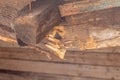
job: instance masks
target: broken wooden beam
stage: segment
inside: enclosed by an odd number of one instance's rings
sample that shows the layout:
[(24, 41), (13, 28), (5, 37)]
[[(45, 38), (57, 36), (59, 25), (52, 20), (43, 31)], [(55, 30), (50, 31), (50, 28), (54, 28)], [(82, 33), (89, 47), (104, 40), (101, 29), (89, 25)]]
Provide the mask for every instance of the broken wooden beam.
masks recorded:
[(82, 13), (94, 11), (104, 9), (115, 7), (119, 7), (120, 5), (120, 1), (118, 0), (108, 0), (110, 1), (106, 0), (91, 0), (93, 1), (89, 0), (84, 0), (82, 1), (77, 1), (69, 3), (63, 4), (59, 6), (61, 14), (61, 16), (68, 16), (77, 14)]
[(39, 0), (37, 1), (32, 4), (33, 6), (32, 5), (32, 9), (30, 12), (29, 9), (23, 10), (24, 11), (19, 14), (21, 14), (20, 16), (16, 18), (15, 23), (15, 29), (17, 34), (17, 38), (24, 42), (25, 43), (30, 45), (34, 45), (40, 42), (46, 34), (47, 33), (48, 33), (50, 29), (60, 22), (61, 19), (60, 16), (58, 8), (59, 1), (57, 0), (51, 0), (53, 1), (47, 0)]
[[(109, 47), (113, 47), (120, 46), (120, 29), (119, 25), (108, 25), (102, 26), (104, 25), (97, 25), (97, 26), (85, 24), (83, 25), (75, 25), (69, 26), (71, 25), (65, 26), (57, 26), (58, 28), (57, 32), (56, 33), (56, 34), (49, 34), (55, 36), (53, 37), (54, 39), (57, 33), (58, 34), (60, 35), (58, 36), (62, 36), (61, 33), (62, 32), (64, 32), (65, 33), (63, 38), (61, 38), (63, 39), (59, 41), (61, 42), (60, 44), (64, 46), (65, 49), (73, 49), (78, 50), (76, 49), (80, 50), (93, 49), (104, 48)], [(63, 29), (60, 28), (62, 27)]]

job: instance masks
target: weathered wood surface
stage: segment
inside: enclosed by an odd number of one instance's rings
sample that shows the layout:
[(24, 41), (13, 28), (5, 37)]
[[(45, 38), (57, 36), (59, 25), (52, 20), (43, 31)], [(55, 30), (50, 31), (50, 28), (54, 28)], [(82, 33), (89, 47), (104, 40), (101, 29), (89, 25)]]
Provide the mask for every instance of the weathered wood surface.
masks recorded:
[(29, 4), (30, 0), (19, 0), (21, 1), (15, 0), (10, 0), (4, 1), (6, 0), (1, 0), (0, 2), (0, 6), (6, 7), (4, 6), (12, 7), (18, 10), (21, 10), (22, 9)]
[(74, 77), (62, 75), (50, 74), (45, 74), (41, 73), (43, 74), (37, 73), (31, 73), (25, 72), (21, 72), (7, 71), (4, 70), (0, 71), (0, 80), (109, 80), (107, 79), (93, 78), (79, 77)]
[(119, 18), (120, 13), (119, 9), (120, 11), (120, 7), (116, 7), (116, 8), (105, 9), (103, 10), (99, 10), (91, 12), (84, 13), (70, 16), (66, 16), (65, 18), (68, 24), (71, 25), (76, 25), (81, 24), (79, 25), (83, 24), (86, 24), (96, 26), (103, 25), (101, 26), (114, 25), (120, 25), (119, 20), (120, 22), (120, 16)]
[(33, 5), (32, 8), (33, 8), (32, 11), (29, 12), (29, 9), (23, 10), (24, 11), (19, 14), (21, 14), (17, 19), (16, 17), (15, 24), (15, 29), (17, 33), (17, 38), (18, 38), (22, 41), (27, 44), (35, 45), (35, 44), (40, 42), (41, 40), (50, 29), (60, 22), (60, 15), (58, 10), (58, 6), (59, 2), (58, 0), (51, 0), (53, 1), (47, 0), (39, 0), (35, 2), (31, 5)]
[(8, 26), (0, 24), (0, 47), (18, 47), (16, 36), (15, 30), (14, 30), (13, 26), (9, 27), (11, 26)]
[(80, 1), (82, 0), (78, 1), (80, 0), (70, 3), (67, 3), (59, 6), (61, 14), (61, 16), (68, 16), (81, 13), (89, 12), (97, 10), (105, 9), (115, 7), (119, 7), (120, 5), (120, 1), (118, 0), (108, 0), (110, 1), (106, 0), (90, 0)]
[[(94, 50), (78, 51), (68, 51), (65, 57), (65, 60), (59, 60), (61, 59), (54, 57), (56, 56), (51, 56), (52, 58), (51, 60), (46, 57), (45, 54), (42, 54), (34, 50), (29, 49), (25, 48), (0, 48), (0, 69), (18, 71), (33, 72), (38, 73), (34, 75), (38, 76), (36, 75), (40, 76), (36, 78), (40, 79), (51, 80), (51, 79), (62, 80), (60, 79), (67, 80), (113, 80), (119, 80), (120, 78), (119, 76), (120, 72), (120, 58), (119, 60), (120, 54), (120, 47), (116, 47), (114, 48), (110, 48)], [(17, 78), (22, 80), (26, 79), (34, 79), (33, 75), (29, 75), (33, 77), (31, 78), (28, 74), (26, 77), (24, 73), (23, 76), (21, 72), (20, 77), (18, 73), (17, 76), (10, 74), (2, 74), (4, 76), (0, 76), (1, 80), (4, 79), (11, 77)], [(43, 74), (45, 76), (42, 76)], [(9, 80), (11, 79), (6, 79)], [(1, 70), (0, 73), (1, 74)], [(41, 73), (42, 75), (40, 75)], [(45, 73), (47, 74), (44, 74)]]
[(106, 66), (102, 66), (86, 65), (70, 64), (56, 63), (44, 62), (24, 61), (20, 60), (0, 59), (0, 64), (1, 64), (0, 68), (3, 69), (11, 70), (16, 71), (21, 71), (34, 72), (41, 73), (54, 74), (63, 75), (75, 77), (91, 77), (96, 78), (111, 79), (117, 79), (119, 80), (120, 78), (119, 73), (120, 75), (120, 67), (114, 67)]
[(6, 71), (5, 74), (2, 70), (3, 73), (0, 73), (0, 80), (17, 80), (15, 79), (20, 80), (27, 80), (25, 79), (30, 80), (54, 80), (52, 79), (57, 80), (109, 80), (107, 79), (93, 78), (77, 77), (73, 77), (62, 75), (58, 75), (52, 74), (54, 75), (47, 74), (43, 74), (31, 73), (17, 72)]
[(119, 52), (120, 54), (120, 47), (114, 47), (116, 48), (111, 48), (101, 49), (95, 50), (79, 51), (67, 51), (66, 55), (65, 56), (65, 60), (60, 60), (60, 59), (56, 57), (51, 54), (50, 55), (52, 59), (50, 59), (45, 55), (47, 54), (43, 54), (34, 50), (22, 48), (23, 49), (15, 48), (9, 48), (3, 49), (5, 48), (0, 48), (0, 58), (5, 59), (14, 59), (18, 60), (37, 61), (54, 62), (61, 63), (78, 64), (83, 64), (98, 65), (113, 66), (120, 66), (119, 62), (120, 64), (119, 56), (120, 56)]
[(110, 47), (113, 47), (120, 46), (120, 29), (119, 25), (91, 25), (89, 22), (88, 24), (74, 25), (71, 26), (69, 25), (58, 26), (54, 27), (54, 29), (49, 33), (48, 38), (49, 41), (45, 43), (45, 45), (48, 44), (48, 46), (47, 47), (51, 49), (59, 48), (65, 50), (72, 49), (77, 50), (78, 48), (78, 50), (95, 49)]
[(8, 1), (4, 0), (0, 0), (0, 24), (8, 26), (12, 25), (10, 24), (14, 22), (12, 21), (19, 15), (17, 13), (21, 10), (26, 6), (29, 4), (30, 0), (6, 0)]
[(4, 0), (0, 0), (0, 46), (3, 47), (18, 47), (17, 39), (16, 36), (16, 32), (14, 28), (14, 20), (18, 15), (19, 11), (20, 11), (26, 6), (30, 3), (30, 0), (19, 0), (21, 1), (17, 0), (6, 0), (8, 1)]

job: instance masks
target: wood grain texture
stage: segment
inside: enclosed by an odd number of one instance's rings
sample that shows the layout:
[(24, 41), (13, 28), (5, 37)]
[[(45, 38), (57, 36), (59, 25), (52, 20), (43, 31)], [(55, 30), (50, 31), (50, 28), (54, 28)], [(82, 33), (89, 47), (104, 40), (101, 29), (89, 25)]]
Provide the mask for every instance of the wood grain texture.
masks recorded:
[(49, 55), (53, 58), (51, 59), (49, 59), (46, 55), (36, 51), (28, 49), (16, 49), (18, 48), (11, 49), (13, 48), (3, 49), (1, 47), (0, 52), (1, 50), (0, 54), (0, 58), (6, 59), (10, 59), (25, 60), (30, 61), (28, 60), (33, 61), (42, 61), (49, 62), (62, 63), (77, 64), (81, 64), (85, 65), (83, 64), (90, 65), (96, 65), (111, 66), (120, 66), (120, 59), (119, 61), (120, 52), (119, 47), (115, 47), (117, 48), (100, 49), (96, 50), (80, 51), (67, 51), (66, 55), (65, 56), (65, 60), (61, 60), (52, 54)]
[(120, 25), (119, 22), (120, 18), (119, 17), (120, 13), (119, 8), (120, 10), (120, 7), (116, 7), (116, 8), (105, 9), (103, 10), (99, 10), (91, 12), (83, 13), (75, 15), (67, 16), (65, 18), (69, 26), (70, 25), (77, 25), (81, 24), (79, 25), (83, 24), (96, 26), (103, 25), (101, 26), (106, 26), (111, 25), (112, 26), (117, 25), (115, 26)]
[(37, 73), (23, 72), (9, 71), (1, 71), (0, 74), (0, 80), (17, 80), (15, 79), (20, 80), (27, 80), (25, 79), (30, 80), (54, 80), (52, 79), (57, 80), (108, 80), (108, 79), (94, 78), (79, 77), (74, 77), (62, 75), (53, 74), (49, 74)]
[(49, 1), (51, 0), (39, 0), (35, 2), (31, 5), (33, 5), (32, 7), (32, 11), (28, 11), (30, 10), (28, 9), (27, 8), (19, 13), (20, 15), (17, 19), (16, 17), (15, 23), (15, 27), (17, 34), (17, 38), (18, 38), (24, 42), (24, 43), (33, 45), (40, 42), (40, 40), (44, 37), (46, 33), (60, 21), (60, 17), (57, 5), (58, 5), (59, 1), (55, 0)]
[(101, 66), (85, 65), (66, 64), (62, 64), (58, 63), (60, 64), (55, 63), (43, 62), (26, 61), (16, 60), (4, 59), (0, 59), (0, 65), (1, 63), (0, 69), (4, 69), (16, 71), (21, 71), (34, 72), (41, 73), (56, 74), (63, 75), (74, 76), (78, 77), (76, 76), (87, 77), (99, 78), (108, 79), (120, 79), (119, 74), (120, 74), (120, 70), (119, 72), (120, 68), (118, 67), (113, 67)]
[(64, 4), (59, 6), (60, 10), (62, 16), (68, 16), (81, 13), (89, 12), (97, 10), (105, 9), (113, 7), (119, 7), (120, 5), (120, 1), (118, 0), (108, 0), (110, 1), (106, 0), (94, 0), (90, 1), (92, 0), (82, 1), (81, 0), (79, 1), (73, 2)]

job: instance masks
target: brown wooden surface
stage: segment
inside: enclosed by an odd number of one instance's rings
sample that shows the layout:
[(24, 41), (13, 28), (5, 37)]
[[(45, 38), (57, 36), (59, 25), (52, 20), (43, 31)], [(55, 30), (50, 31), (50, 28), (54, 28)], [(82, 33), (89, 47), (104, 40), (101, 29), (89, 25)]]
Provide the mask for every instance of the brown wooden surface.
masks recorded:
[(116, 26), (120, 24), (119, 22), (120, 18), (119, 17), (120, 13), (119, 9), (120, 11), (120, 7), (116, 7), (116, 8), (105, 9), (103, 10), (99, 10), (91, 12), (84, 13), (70, 16), (65, 17), (68, 24), (71, 25), (76, 25), (81, 24), (79, 25), (84, 24), (86, 24), (96, 26), (103, 25), (101, 26), (113, 25), (111, 26), (115, 25), (116, 25)]
[(118, 0), (108, 0), (110, 1), (106, 0), (82, 0), (84, 1), (79, 0), (77, 1), (73, 1), (75, 2), (67, 3), (62, 5), (61, 4), (59, 8), (60, 8), (61, 15), (64, 16), (68, 16), (81, 13), (89, 12), (97, 10), (105, 9), (113, 7), (119, 7), (120, 5), (120, 1)]
[(5, 26), (10, 26), (13, 22), (13, 20), (19, 15), (17, 13), (23, 9), (23, 8), (29, 4), (30, 0), (6, 0), (8, 1), (4, 0), (0, 0), (0, 24), (7, 25)]
[(15, 30), (14, 30), (13, 26), (8, 26), (0, 24), (0, 47), (18, 47), (16, 36)]
[(17, 33), (17, 38), (18, 38), (24, 42), (24, 43), (33, 45), (40, 42), (40, 40), (44, 37), (47, 32), (59, 22), (60, 22), (60, 17), (58, 9), (58, 5), (59, 1), (55, 0), (49, 1), (51, 0), (39, 0), (35, 2), (31, 5), (33, 5), (32, 7), (32, 11), (28, 11), (30, 10), (28, 9), (27, 8), (19, 13), (21, 15), (17, 18), (16, 18), (15, 22), (16, 26), (15, 24), (15, 29)]
[(27, 80), (25, 79), (30, 80), (108, 80), (108, 79), (94, 78), (93, 78), (87, 77), (89, 78), (83, 77), (74, 77), (62, 75), (50, 74), (46, 74), (36, 73), (22, 72), (7, 71), (2, 71), (4, 70), (0, 71), (0, 80)]
[(11, 70), (16, 71), (25, 71), (30, 72), (45, 73), (52, 74), (65, 75), (78, 77), (77, 76), (85, 77), (89, 77), (100, 78), (109, 79), (113, 78), (116, 79), (120, 79), (120, 75), (119, 77), (120, 72), (120, 70), (119, 72), (120, 67), (116, 67), (102, 66), (86, 65), (70, 64), (55, 63), (43, 62), (26, 61), (18, 60), (2, 59), (1, 59), (0, 60), (0, 64), (1, 64), (0, 68), (3, 69)]
[[(22, 48), (21, 49), (17, 48), (0, 48), (0, 65), (1, 63), (0, 69), (3, 69), (17, 71), (34, 72), (40, 73), (42, 74), (46, 73), (50, 76), (55, 76), (55, 74), (58, 75), (59, 77), (55, 77), (54, 78), (59, 80), (59, 78), (60, 77), (64, 80), (65, 79), (81, 80), (88, 79), (93, 80), (91, 79), (99, 80), (116, 79), (114, 80), (120, 79), (119, 74), (120, 74), (119, 70), (120, 66), (119, 64), (120, 62), (119, 58), (120, 54), (120, 48), (118, 47), (114, 48), (104, 49), (96, 50), (78, 51), (70, 51), (66, 54), (65, 59), (66, 60), (61, 60), (53, 56), (53, 58), (54, 59), (50, 60), (44, 55), (46, 54), (42, 54), (33, 50)], [(43, 77), (43, 79), (47, 80), (47, 79), (49, 80), (49, 78)], [(59, 75), (66, 75), (63, 77), (61, 76)], [(69, 78), (65, 76), (70, 76), (70, 78)]]
[(119, 52), (120, 54), (119, 46), (117, 49), (117, 47), (115, 48), (104, 49), (85, 51), (68, 51), (65, 56), (65, 60), (61, 60), (55, 56), (52, 55), (54, 54), (50, 54), (52, 58), (51, 60), (45, 55), (47, 54), (43, 54), (39, 52), (33, 51), (35, 50), (22, 49), (16, 48), (12, 49), (8, 48), (9, 49), (2, 49), (1, 47), (0, 52), (1, 50), (0, 54), (0, 58), (7, 59), (12, 59), (25, 60), (40, 61), (52, 62), (63, 63), (78, 64), (83, 64), (98, 65), (113, 66), (120, 66), (119, 62), (120, 64), (119, 56), (120, 56)]

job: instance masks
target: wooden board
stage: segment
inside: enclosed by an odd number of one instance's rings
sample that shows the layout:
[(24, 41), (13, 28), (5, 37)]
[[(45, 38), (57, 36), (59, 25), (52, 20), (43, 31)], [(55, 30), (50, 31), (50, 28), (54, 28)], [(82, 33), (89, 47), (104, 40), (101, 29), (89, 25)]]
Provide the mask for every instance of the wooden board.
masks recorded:
[(89, 0), (82, 0), (84, 1), (79, 0), (71, 3), (67, 3), (59, 6), (61, 14), (61, 16), (68, 16), (72, 15), (77, 14), (88, 12), (94, 11), (97, 10), (105, 9), (113, 7), (119, 7), (120, 5), (120, 1), (118, 0), (108, 0), (110, 1), (106, 0), (91, 0), (93, 1)]
[(108, 80), (106, 79), (94, 78), (80, 77), (74, 77), (62, 75), (50, 74), (36, 73), (23, 72), (9, 71), (2, 70), (1, 72), (0, 70), (0, 80), (17, 80), (15, 79), (20, 80), (54, 80), (52, 79), (57, 80)]
[(105, 48), (120, 46), (120, 29), (119, 25), (91, 25), (89, 22), (88, 24), (72, 25), (73, 26), (69, 25), (62, 25), (54, 27), (54, 29), (49, 33), (47, 38), (48, 40), (48, 42), (44, 42), (44, 45), (53, 50), (57, 48), (58, 50), (55, 52), (58, 53), (56, 52), (60, 50), (58, 49), (69, 50), (73, 49), (76, 50), (81, 50), (94, 49)]
[(27, 61), (17, 60), (4, 59), (0, 59), (0, 65), (1, 63), (0, 69), (4, 69), (16, 71), (22, 71), (33, 72), (42, 73), (55, 74), (62, 75), (79, 77), (77, 76), (81, 77), (79, 76), (84, 77), (91, 77), (96, 78), (111, 79), (120, 79), (120, 75), (119, 77), (120, 72), (120, 70), (119, 72), (120, 67), (116, 67), (102, 66), (86, 65), (69, 64), (56, 63), (42, 62)]
[(99, 25), (104, 26), (111, 25), (112, 26), (116, 25), (116, 26), (120, 25), (119, 20), (120, 22), (120, 16), (119, 18), (120, 13), (119, 8), (120, 10), (120, 7), (116, 7), (116, 8), (105, 9), (103, 10), (99, 10), (91, 12), (83, 13), (75, 15), (67, 16), (65, 17), (66, 21), (68, 24), (69, 25), (80, 25), (84, 24), (88, 25), (99, 26)]
[(53, 27), (59, 22), (60, 22), (60, 15), (58, 9), (58, 7), (59, 1), (55, 0), (49, 1), (51, 0), (39, 0), (37, 1), (32, 4), (33, 6), (32, 5), (32, 9), (30, 12), (27, 8), (19, 13), (20, 15), (17, 19), (16, 17), (15, 24), (15, 29), (17, 34), (17, 38), (19, 39), (25, 43), (31, 45), (35, 45), (35, 44), (40, 42), (41, 40), (49, 30)]
[(85, 65), (83, 64), (90, 65), (88, 64), (93, 65), (97, 65), (112, 66), (120, 66), (119, 62), (120, 63), (119, 57), (120, 55), (120, 47), (114, 47), (116, 48), (112, 48), (100, 49), (96, 50), (80, 51), (67, 51), (66, 55), (65, 56), (65, 60), (62, 60), (58, 58), (52, 54), (50, 54), (50, 55), (52, 59), (50, 59), (46, 56), (47, 55), (33, 50), (27, 49), (12, 48), (8, 48), (4, 49), (5, 48), (0, 48), (0, 58), (7, 59), (25, 60), (30, 61), (28, 60), (33, 61), (41, 61), (48, 62), (63, 63), (76, 64), (80, 64)]

